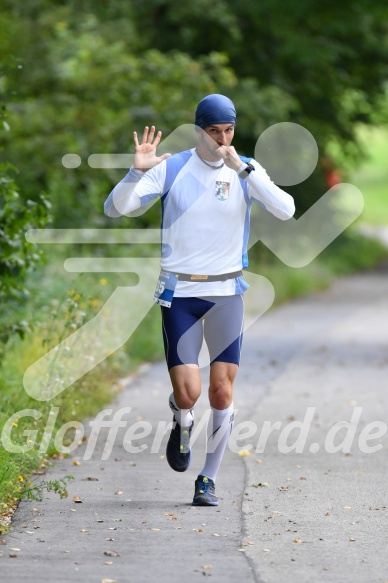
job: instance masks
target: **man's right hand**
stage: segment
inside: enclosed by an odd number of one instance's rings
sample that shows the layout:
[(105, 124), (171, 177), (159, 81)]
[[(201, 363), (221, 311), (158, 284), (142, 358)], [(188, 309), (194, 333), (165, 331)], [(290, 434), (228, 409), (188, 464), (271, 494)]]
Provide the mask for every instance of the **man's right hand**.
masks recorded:
[(155, 137), (155, 126), (148, 127), (147, 125), (144, 129), (141, 143), (139, 144), (136, 130), (133, 134), (135, 149), (134, 168), (143, 172), (145, 172), (158, 164), (167, 158), (171, 156), (171, 154), (167, 153), (160, 156), (156, 156), (156, 149), (161, 139), (162, 132), (158, 131)]

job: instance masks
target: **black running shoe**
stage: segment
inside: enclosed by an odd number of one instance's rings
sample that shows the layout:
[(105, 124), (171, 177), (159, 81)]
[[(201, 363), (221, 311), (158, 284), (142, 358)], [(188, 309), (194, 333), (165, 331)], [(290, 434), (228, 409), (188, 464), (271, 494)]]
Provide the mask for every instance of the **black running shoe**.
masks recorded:
[(183, 472), (187, 470), (190, 464), (191, 460), (190, 438), (194, 422), (190, 427), (182, 428), (180, 426), (176, 421), (174, 416), (173, 423), (174, 423), (167, 446), (166, 453), (167, 461), (172, 469), (178, 472)]
[(199, 506), (214, 506), (218, 505), (218, 500), (215, 494), (215, 485), (213, 481), (209, 478), (200, 474), (195, 482), (195, 492), (193, 500), (192, 505)]

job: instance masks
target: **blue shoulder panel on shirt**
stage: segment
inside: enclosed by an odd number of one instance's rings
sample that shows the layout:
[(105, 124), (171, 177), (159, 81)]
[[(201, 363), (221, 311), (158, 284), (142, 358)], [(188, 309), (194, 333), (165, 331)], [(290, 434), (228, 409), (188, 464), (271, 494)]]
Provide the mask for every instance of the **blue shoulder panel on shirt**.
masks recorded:
[(239, 155), (239, 157), (241, 160), (243, 162), (247, 164), (251, 162), (250, 161), (253, 159), (251, 157), (247, 157), (245, 156)]
[(186, 150), (170, 157), (166, 159), (166, 173), (165, 182), (164, 186), (162, 200), (167, 195), (177, 175), (182, 168), (188, 161), (192, 155), (192, 150)]

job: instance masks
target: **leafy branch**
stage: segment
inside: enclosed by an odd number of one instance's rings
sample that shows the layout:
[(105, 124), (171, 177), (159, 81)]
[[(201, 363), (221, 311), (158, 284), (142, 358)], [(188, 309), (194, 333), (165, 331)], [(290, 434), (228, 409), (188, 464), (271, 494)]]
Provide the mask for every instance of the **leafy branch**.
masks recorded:
[(60, 497), (60, 498), (64, 498), (68, 497), (67, 484), (75, 478), (71, 475), (67, 475), (63, 478), (58, 480), (43, 481), (38, 484), (31, 484), (23, 488), (20, 493), (21, 498), (38, 501), (42, 501), (44, 491), (57, 493)]

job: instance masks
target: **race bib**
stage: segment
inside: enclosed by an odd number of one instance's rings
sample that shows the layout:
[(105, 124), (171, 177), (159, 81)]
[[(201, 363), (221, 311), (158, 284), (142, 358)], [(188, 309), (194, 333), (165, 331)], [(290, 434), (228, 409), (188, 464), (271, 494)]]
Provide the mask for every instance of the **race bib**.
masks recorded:
[(167, 307), (171, 307), (171, 303), (173, 298), (176, 285), (178, 278), (173, 273), (166, 271), (161, 270), (159, 277), (156, 288), (154, 296), (154, 302), (162, 306)]

